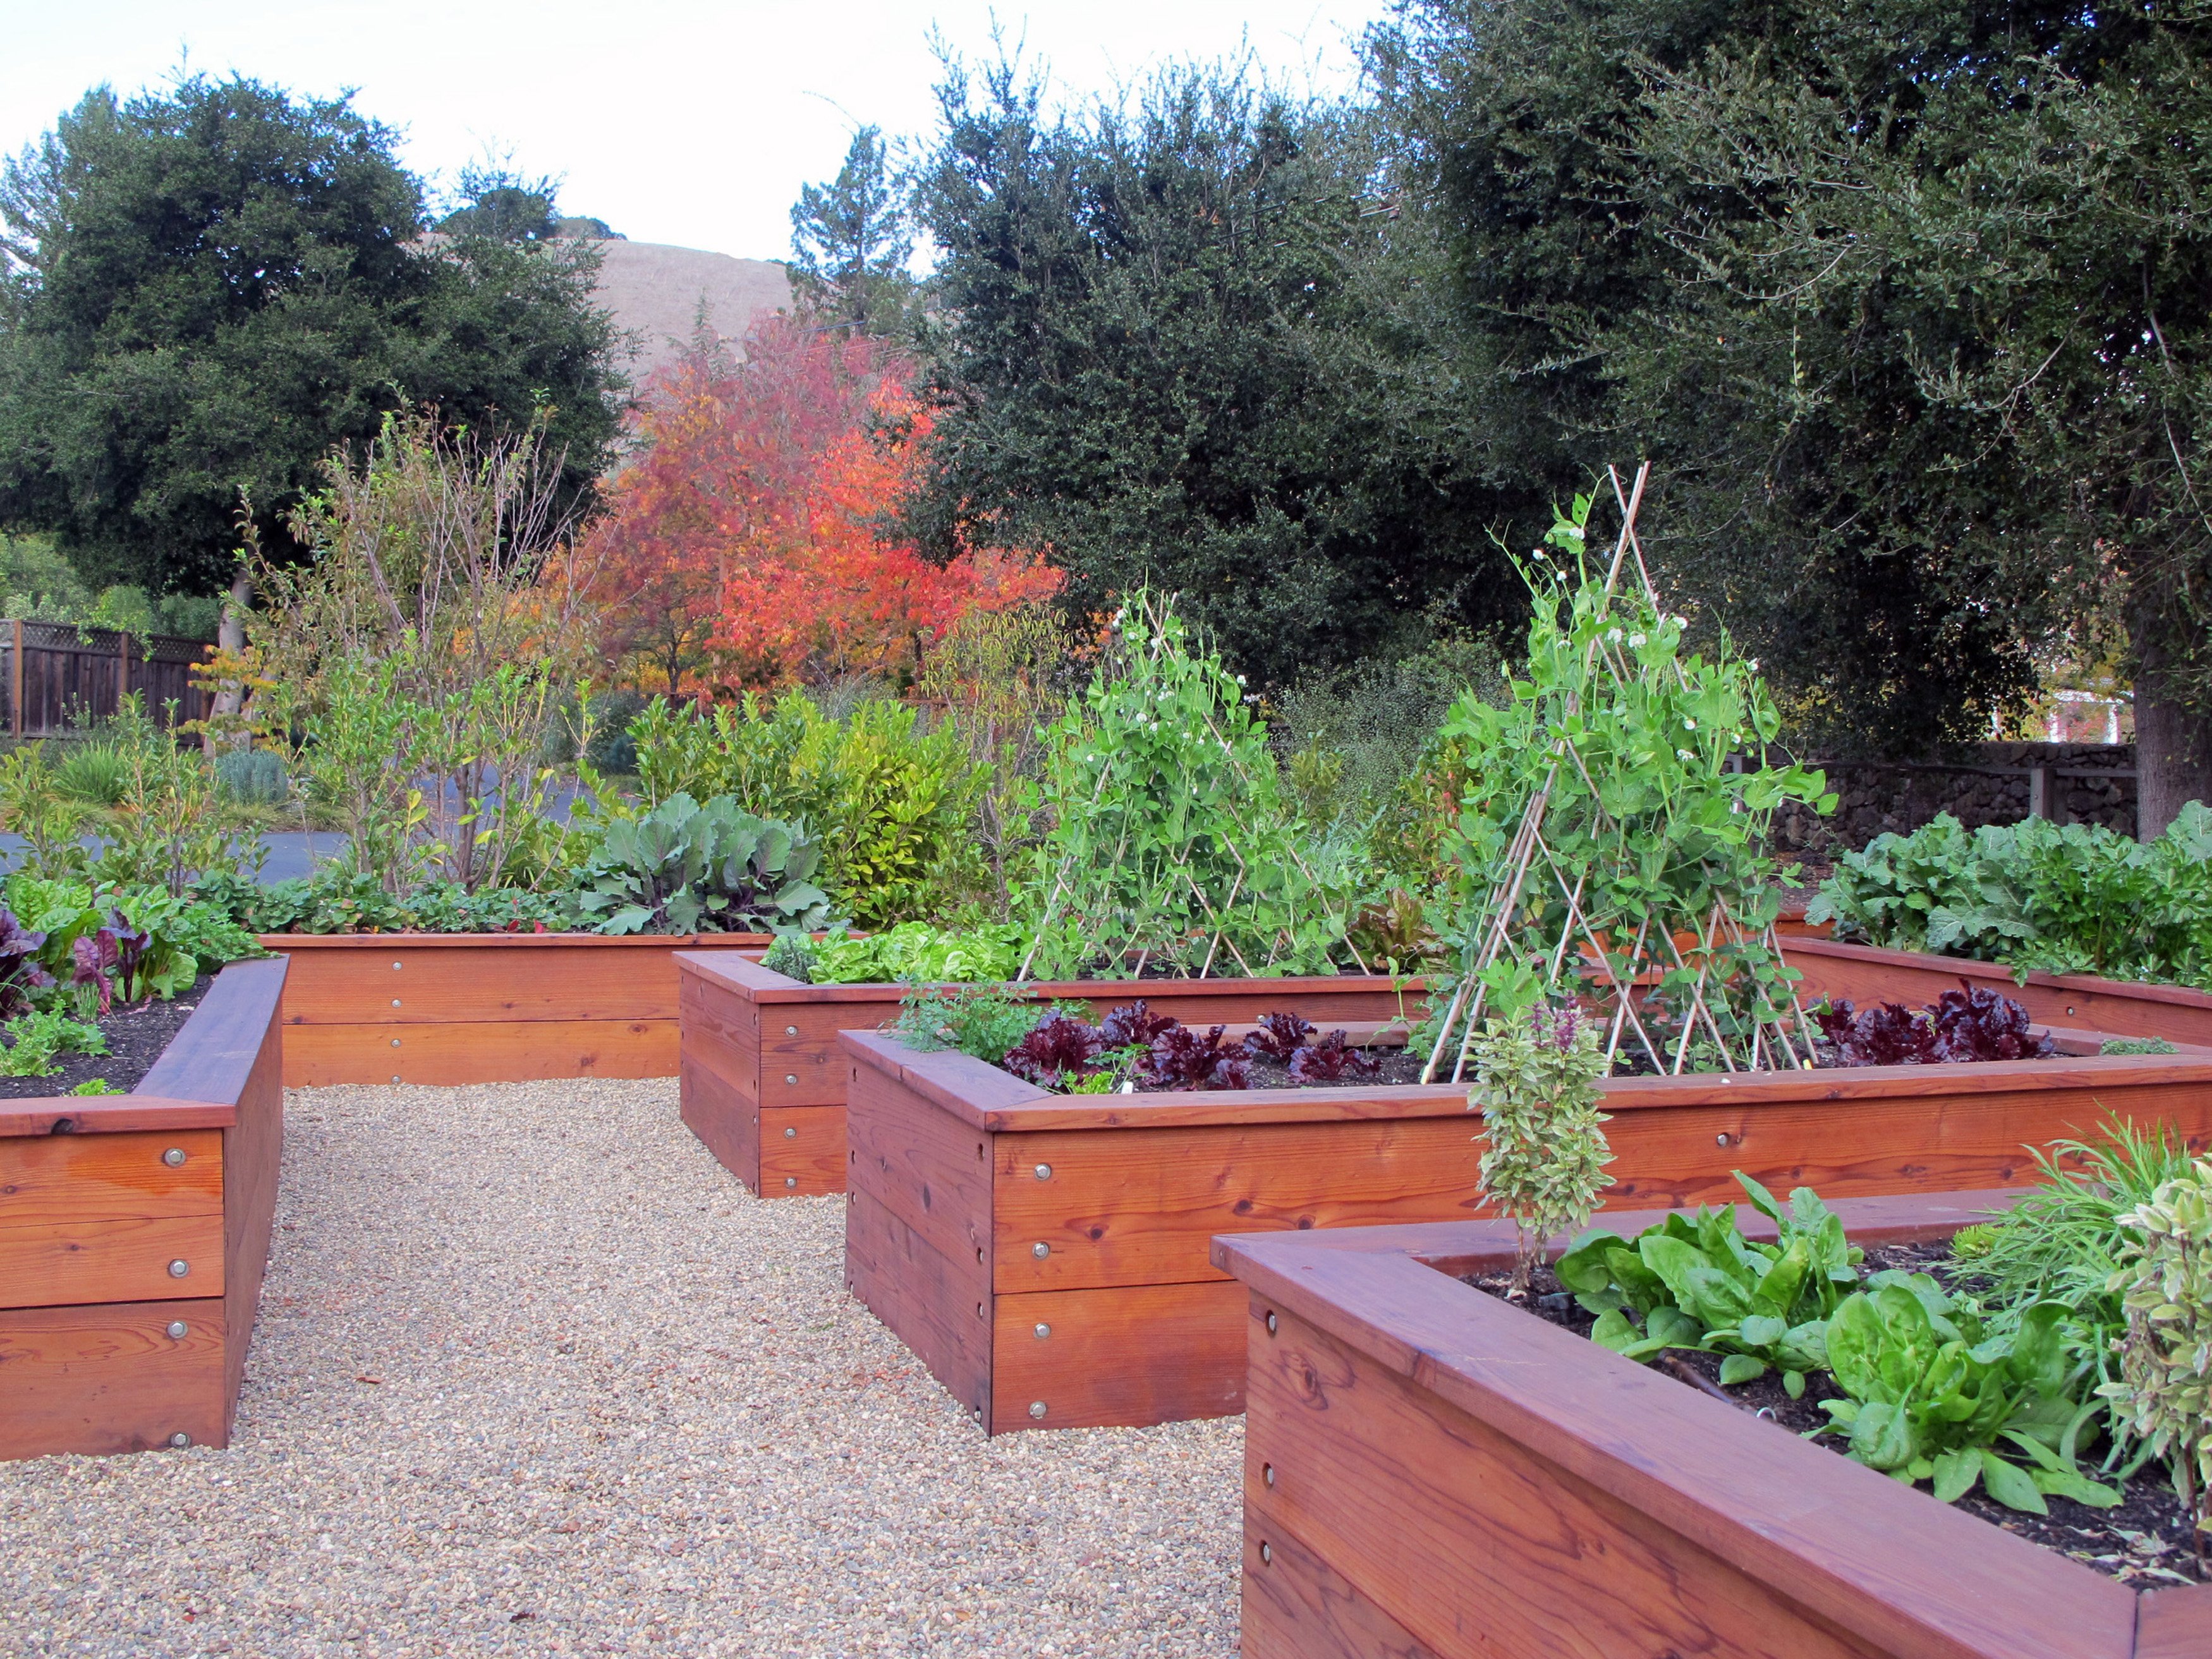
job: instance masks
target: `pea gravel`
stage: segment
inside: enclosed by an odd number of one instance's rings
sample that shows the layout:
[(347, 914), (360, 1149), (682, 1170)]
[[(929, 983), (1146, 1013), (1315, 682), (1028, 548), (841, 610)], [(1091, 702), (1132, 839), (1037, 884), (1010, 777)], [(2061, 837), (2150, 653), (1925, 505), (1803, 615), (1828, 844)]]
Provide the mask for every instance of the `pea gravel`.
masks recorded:
[(672, 1080), (307, 1090), (291, 1095), (276, 1243), (232, 1448), (0, 1464), (0, 1655), (385, 1656), (509, 1654), (1228, 1656), (1235, 1652), (1241, 1421), (984, 1437), (915, 1359), (842, 1288), (842, 1200), (753, 1200), (680, 1125)]

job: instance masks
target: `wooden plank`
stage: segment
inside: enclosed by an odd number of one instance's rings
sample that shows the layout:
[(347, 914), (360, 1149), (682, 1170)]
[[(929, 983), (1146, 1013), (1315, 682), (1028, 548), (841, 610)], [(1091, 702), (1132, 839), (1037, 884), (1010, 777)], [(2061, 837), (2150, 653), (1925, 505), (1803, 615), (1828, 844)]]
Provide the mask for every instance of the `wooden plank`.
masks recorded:
[(1873, 1001), (1902, 1001), (1916, 1006), (1934, 1001), (1945, 990), (1957, 988), (1961, 979), (1999, 991), (2021, 1003), (2037, 1022), (2078, 1025), (2122, 1036), (2163, 1036), (2176, 1042), (2212, 1043), (2212, 994), (2187, 987), (2133, 983), (2085, 975), (2031, 974), (2025, 984), (2015, 984), (2011, 971), (2002, 965), (1823, 940), (1791, 939), (1784, 945), (1784, 961), (1803, 975), (1800, 995), (1808, 1002), (1820, 997), (1848, 998), (1862, 1006)]
[(162, 1132), (225, 1127), (235, 1119), (229, 1105), (191, 1100), (178, 1100), (135, 1091), (130, 1095), (110, 1097), (21, 1097), (0, 1103), (0, 1138), (86, 1135), (146, 1131)]
[(1235, 1414), (1243, 1409), (1247, 1291), (1234, 1280), (1046, 1291), (996, 1297), (994, 1316), (992, 1432), (1042, 1428), (1133, 1426)]
[(847, 1108), (837, 1106), (762, 1107), (759, 1115), (762, 1195), (772, 1198), (834, 1194), (846, 1190), (848, 1156)]
[(1245, 1521), (1239, 1651), (1244, 1659), (1443, 1659), (1443, 1655), (1416, 1639), (1284, 1528), (1264, 1526), (1248, 1510)]
[[(187, 1216), (68, 1220), (0, 1228), (0, 1307), (17, 1308), (221, 1296), (223, 1288), (224, 1223), (220, 1213)], [(189, 1264), (186, 1276), (172, 1275), (169, 1264), (180, 1260)]]
[(685, 972), (679, 983), (680, 1048), (682, 1058), (716, 1074), (735, 1097), (757, 1106), (760, 1099), (760, 1006), (738, 999), (722, 987), (695, 972)]
[[(197, 1299), (0, 1311), (0, 1460), (63, 1453), (109, 1455), (167, 1446), (178, 1432), (198, 1444), (227, 1444), (222, 1302)], [(181, 1339), (167, 1334), (173, 1322), (186, 1327)]]
[(920, 1099), (893, 1079), (863, 1067), (847, 1111), (848, 1190), (867, 1194), (944, 1255), (986, 1267), (992, 1243), (990, 1139)]
[[(1249, 1523), (1264, 1540), (1285, 1532), (1418, 1640), (1443, 1653), (1761, 1656), (1761, 1659), (1867, 1659), (1886, 1650), (1808, 1613), (1785, 1586), (1757, 1582), (1698, 1545), (1285, 1312), (1277, 1335), (1255, 1333), (1250, 1360), (1248, 1443), (1277, 1479), (1248, 1492)], [(1948, 1650), (2120, 1659), (2108, 1629), (2100, 1641), (2083, 1631), (2038, 1632), (2033, 1646)], [(1952, 1574), (1959, 1564), (1933, 1559), (1923, 1569), (1931, 1578)]]
[[(283, 1030), (277, 1018), (282, 987), (264, 981), (245, 984), (240, 1000), (248, 1018), (257, 1005), (264, 1020), (260, 1046), (237, 1090), (237, 1121), (224, 1132), (224, 1237), (225, 1373), (223, 1443), (227, 1444), (257, 1321), (259, 1297), (272, 1238), (283, 1144)], [(210, 1077), (209, 1086), (217, 1091), (228, 1086), (222, 1079)]]
[(760, 1122), (757, 1105), (737, 1094), (719, 1074), (704, 1065), (695, 1044), (689, 1046), (680, 1060), (679, 1094), (681, 1119), (721, 1164), (758, 1197), (761, 1194)]
[(997, 1288), (1003, 1295), (1037, 1290), (1186, 1282), (1221, 1278), (1209, 1263), (1208, 1244), (1214, 1234), (1461, 1219), (1473, 1213), (1480, 1201), (1478, 1121), (1463, 1112), (1454, 1118), (1057, 1133), (995, 1136)]
[(506, 936), (483, 936), (500, 942), (478, 949), (415, 943), (402, 936), (361, 939), (343, 950), (300, 948), (295, 940), (277, 944), (295, 962), (283, 1004), (287, 1024), (408, 1025), (500, 1021), (674, 1020), (678, 1016), (678, 975), (672, 958), (684, 940), (658, 940), (644, 947), (551, 935), (517, 936), (534, 942), (526, 949), (506, 944)]
[(846, 1104), (850, 1065), (837, 1042), (843, 1030), (872, 1030), (898, 1015), (896, 999), (887, 1003), (848, 1001), (822, 1006), (781, 1004), (761, 1007), (761, 1097), (764, 1103), (787, 1106)]
[(2203, 1659), (2212, 1653), (2212, 1586), (2164, 1589), (2140, 1595), (2134, 1659)]
[[(103, 1218), (221, 1214), (223, 1207), (223, 1132), (218, 1128), (175, 1132), (22, 1137), (0, 1139), (0, 1228)], [(174, 1165), (164, 1160), (173, 1153), (181, 1159)]]
[(361, 1083), (447, 1085), (595, 1076), (625, 1078), (675, 1076), (679, 1066), (678, 1023), (608, 1020), (478, 1022), (398, 1027), (382, 1024), (292, 1026), (286, 1032), (287, 1087)]
[(848, 1288), (885, 1324), (979, 1424), (986, 1422), (990, 1402), (991, 1322), (988, 1265), (946, 1256), (866, 1192), (854, 1190), (848, 1194), (846, 1260)]

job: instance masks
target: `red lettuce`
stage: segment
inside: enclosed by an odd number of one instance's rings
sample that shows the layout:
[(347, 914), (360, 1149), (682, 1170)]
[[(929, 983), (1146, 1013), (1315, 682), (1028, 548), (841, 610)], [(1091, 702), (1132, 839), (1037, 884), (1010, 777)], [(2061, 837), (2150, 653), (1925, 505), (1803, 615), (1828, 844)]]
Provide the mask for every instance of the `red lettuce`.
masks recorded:
[(1177, 1024), (1154, 1037), (1143, 1063), (1148, 1075), (1170, 1090), (1239, 1090), (1249, 1087), (1249, 1052), (1243, 1042), (1224, 1042), (1226, 1027), (1215, 1024), (1205, 1036)]
[(1312, 1036), (1316, 1027), (1295, 1012), (1271, 1012), (1261, 1016), (1257, 1028), (1245, 1041), (1249, 1051), (1282, 1062), (1290, 1062)]
[(1003, 1057), (1003, 1068), (1039, 1086), (1059, 1086), (1065, 1079), (1089, 1075), (1104, 1046), (1100, 1030), (1085, 1022), (1064, 1014), (1049, 1013)]

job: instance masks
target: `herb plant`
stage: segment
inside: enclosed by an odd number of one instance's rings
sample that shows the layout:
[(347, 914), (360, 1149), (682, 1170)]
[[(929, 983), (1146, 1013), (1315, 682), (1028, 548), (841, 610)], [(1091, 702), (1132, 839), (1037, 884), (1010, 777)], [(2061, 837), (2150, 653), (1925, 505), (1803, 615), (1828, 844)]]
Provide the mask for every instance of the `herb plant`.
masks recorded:
[(1483, 1113), (1487, 1146), (1479, 1165), (1483, 1194), (1492, 1207), (1513, 1219), (1519, 1241), (1513, 1287), (1524, 1294), (1549, 1237), (1585, 1224), (1603, 1188), (1613, 1183), (1603, 1169), (1610, 1155), (1598, 1107), (1606, 1062), (1597, 1029), (1572, 1005), (1557, 1010), (1538, 1002), (1491, 1022), (1475, 1046), (1476, 1078), (1468, 1106)]
[(58, 1056), (67, 1052), (96, 1055), (108, 1053), (106, 1038), (96, 1025), (77, 1019), (58, 1008), (18, 1015), (0, 1027), (7, 1045), (0, 1050), (0, 1075), (25, 1078), (45, 1076), (58, 1069)]
[(907, 994), (891, 1030), (910, 1047), (922, 1050), (954, 1049), (996, 1066), (1030, 1032), (1045, 1011), (1004, 987), (919, 986)]
[(2120, 1378), (2099, 1390), (2116, 1401), (2130, 1431), (2146, 1443), (2153, 1455), (2168, 1458), (2179, 1495), (2196, 1516), (2198, 1559), (2204, 1558), (2203, 1534), (2212, 1529), (2212, 1161), (2198, 1160), (2118, 1219), (2136, 1234), (2106, 1288), (2122, 1296), (2125, 1318)]
[(760, 963), (764, 969), (804, 983), (813, 983), (818, 948), (816, 944), (805, 933), (788, 930), (778, 932), (774, 942), (763, 954)]

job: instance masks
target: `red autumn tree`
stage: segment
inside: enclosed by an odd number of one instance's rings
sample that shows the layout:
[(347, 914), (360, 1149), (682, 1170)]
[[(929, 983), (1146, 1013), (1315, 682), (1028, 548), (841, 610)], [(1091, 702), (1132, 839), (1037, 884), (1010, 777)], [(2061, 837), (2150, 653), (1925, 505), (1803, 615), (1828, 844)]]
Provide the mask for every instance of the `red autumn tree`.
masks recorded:
[(1032, 555), (972, 549), (939, 567), (881, 532), (880, 520), (908, 485), (928, 433), (927, 416), (907, 389), (911, 368), (882, 343), (780, 315), (757, 321), (741, 363), (702, 343), (652, 378), (640, 403), (635, 460), (609, 484), (607, 507), (581, 554), (608, 614), (610, 653), (642, 664), (672, 691), (697, 678), (754, 683), (921, 663), (930, 641), (966, 613), (1050, 597), (1060, 576)]

